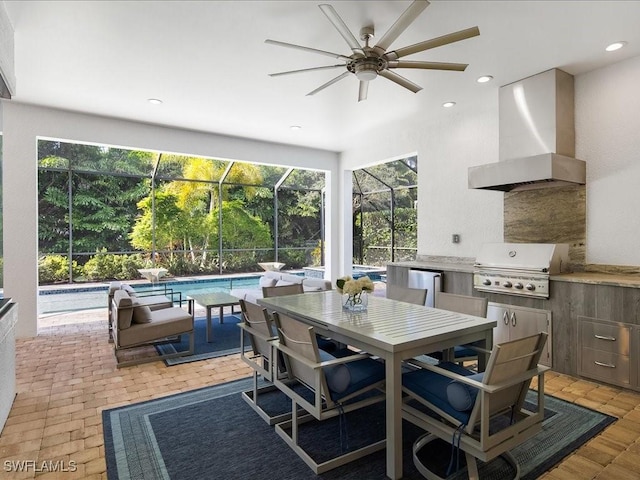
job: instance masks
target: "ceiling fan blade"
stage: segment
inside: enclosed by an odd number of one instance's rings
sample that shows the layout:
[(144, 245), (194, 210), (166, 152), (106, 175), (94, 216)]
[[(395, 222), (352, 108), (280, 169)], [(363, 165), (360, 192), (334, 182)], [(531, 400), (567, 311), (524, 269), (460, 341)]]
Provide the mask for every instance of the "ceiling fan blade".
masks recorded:
[(410, 68), (419, 69), (442, 70), (463, 71), (467, 68), (468, 64), (454, 63), (431, 62), (421, 61), (404, 61), (392, 60), (387, 63), (388, 68)]
[(477, 26), (445, 35), (393, 51), (387, 52), (385, 56), (387, 60), (395, 60), (399, 58), (420, 52), (452, 43), (476, 36), (481, 34)]
[(367, 99), (368, 91), (369, 81), (360, 81), (359, 84), (359, 93), (358, 102), (363, 101)]
[(422, 12), (429, 5), (429, 1), (425, 0), (415, 0), (402, 14), (377, 43), (373, 48), (381, 54), (385, 52), (388, 48)]
[(307, 47), (284, 42), (268, 39), (264, 43), (280, 46), (306, 51), (323, 55), (328, 56), (346, 61), (350, 61), (351, 59), (350, 57), (330, 52)]
[(388, 70), (383, 70), (379, 72), (379, 75), (400, 85), (406, 88), (414, 93), (416, 93), (423, 88), (407, 79), (395, 73)]
[(327, 4), (321, 4), (319, 7), (340, 34), (345, 40), (353, 52), (364, 56), (364, 52), (361, 45), (332, 6)]
[(301, 69), (291, 71), (287, 71), (269, 74), (269, 76), (273, 77), (292, 74), (300, 73), (319, 70), (325, 70), (337, 68), (341, 67), (343, 68), (346, 66), (343, 64), (337, 64), (339, 65), (324, 66)]
[(311, 96), (330, 86), (351, 74), (347, 71), (336, 77), (324, 84), (312, 91), (307, 94), (307, 96)]

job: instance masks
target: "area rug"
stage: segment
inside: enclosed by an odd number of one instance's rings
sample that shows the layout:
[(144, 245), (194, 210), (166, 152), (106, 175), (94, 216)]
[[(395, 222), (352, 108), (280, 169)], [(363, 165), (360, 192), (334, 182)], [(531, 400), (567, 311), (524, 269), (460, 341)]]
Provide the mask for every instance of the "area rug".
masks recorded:
[[(245, 402), (238, 393), (250, 389), (251, 379), (236, 381), (105, 411), (103, 417), (107, 476), (109, 480), (152, 479), (194, 480), (206, 478), (221, 479), (283, 480), (288, 479), (386, 479), (384, 451), (377, 452), (357, 461), (317, 476)], [(512, 451), (520, 463), (523, 480), (533, 480), (613, 422), (615, 418), (546, 395), (545, 419), (541, 433)], [(343, 442), (351, 448), (356, 448), (361, 440), (372, 441), (384, 435), (384, 403), (347, 414), (347, 434)], [(341, 448), (338, 419), (301, 425), (300, 440), (316, 460), (323, 460)], [(412, 463), (411, 447), (415, 439), (424, 432), (405, 421), (403, 427), (404, 479), (422, 479)], [(507, 466), (498, 459), (481, 466), (481, 478), (500, 480), (513, 476)], [(283, 412), (290, 408), (290, 401), (281, 393), (276, 391), (264, 400), (263, 407), (272, 413)], [(467, 477), (464, 466), (449, 478), (457, 480)], [(448, 450), (442, 457), (449, 458)]]
[[(165, 364), (169, 366), (192, 362), (238, 353), (240, 348), (240, 337), (241, 329), (237, 326), (240, 321), (239, 315), (226, 315), (222, 324), (219, 323), (218, 316), (214, 316), (212, 324), (212, 333), (213, 341), (210, 343), (206, 341), (206, 318), (196, 318), (195, 323), (195, 337), (194, 354), (192, 355), (165, 359)], [(183, 335), (180, 342), (170, 343), (155, 346), (160, 354), (175, 353), (173, 352), (188, 350), (188, 336)]]

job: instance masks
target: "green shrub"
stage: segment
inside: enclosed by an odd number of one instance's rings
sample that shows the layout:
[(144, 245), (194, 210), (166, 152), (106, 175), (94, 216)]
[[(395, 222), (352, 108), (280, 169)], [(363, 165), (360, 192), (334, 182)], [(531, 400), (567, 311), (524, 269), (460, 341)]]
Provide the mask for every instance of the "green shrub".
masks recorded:
[[(69, 281), (69, 261), (68, 257), (60, 255), (45, 255), (40, 257), (38, 262), (39, 268), (39, 284), (49, 284)], [(82, 269), (74, 259), (71, 265), (73, 278), (82, 274)]]
[(140, 276), (137, 270), (145, 267), (145, 262), (141, 254), (123, 255), (110, 254), (106, 253), (106, 249), (102, 249), (89, 259), (84, 266), (83, 272), (86, 279), (90, 281), (114, 280), (127, 280), (137, 278)]

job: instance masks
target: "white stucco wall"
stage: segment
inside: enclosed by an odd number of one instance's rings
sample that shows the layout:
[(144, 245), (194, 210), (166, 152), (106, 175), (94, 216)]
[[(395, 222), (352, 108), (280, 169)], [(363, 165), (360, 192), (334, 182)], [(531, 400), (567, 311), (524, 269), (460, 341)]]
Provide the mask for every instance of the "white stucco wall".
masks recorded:
[[(3, 104), (3, 203), (4, 225), (3, 235), (4, 257), (4, 294), (20, 304), (20, 316), (16, 330), (17, 337), (35, 336), (37, 332), (37, 289), (38, 285), (37, 264), (38, 249), (37, 232), (37, 137), (44, 137), (169, 152), (208, 156), (269, 164), (328, 170), (327, 179), (328, 216), (341, 202), (336, 185), (339, 181), (338, 153), (211, 134), (174, 129), (27, 105), (5, 100)], [(327, 227), (327, 278), (337, 277), (338, 267), (337, 254), (331, 250), (338, 244), (339, 229), (329, 223)]]
[[(462, 257), (475, 257), (480, 244), (490, 241), (503, 241), (503, 193), (469, 190), (467, 182), (467, 167), (498, 161), (498, 102), (497, 88), (481, 90), (471, 104), (459, 104), (450, 109), (440, 108), (430, 111), (423, 111), (402, 122), (395, 122), (355, 139), (352, 143), (354, 147), (341, 154), (341, 168), (353, 170), (366, 165), (413, 154), (418, 154), (418, 254), (438, 255)], [(460, 234), (461, 242), (454, 245), (451, 239), (453, 233)]]
[(640, 89), (640, 56), (626, 61), (576, 77), (575, 82), (576, 110), (576, 156), (587, 162), (587, 238), (586, 261), (593, 264), (628, 265), (640, 265), (640, 216), (637, 211), (640, 201)]

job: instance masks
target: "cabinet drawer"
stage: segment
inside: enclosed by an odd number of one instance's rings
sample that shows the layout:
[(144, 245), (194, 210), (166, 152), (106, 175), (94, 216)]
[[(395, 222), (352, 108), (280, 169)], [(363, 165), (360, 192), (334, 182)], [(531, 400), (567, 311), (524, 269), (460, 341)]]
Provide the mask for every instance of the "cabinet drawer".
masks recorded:
[(630, 382), (630, 370), (629, 357), (627, 356), (583, 347), (581, 350), (581, 370), (580, 374), (586, 376), (593, 378), (600, 379), (609, 383), (621, 385), (628, 385)]
[(626, 326), (615, 324), (608, 324), (585, 321), (580, 322), (581, 330), (581, 346), (584, 347), (625, 356), (629, 355), (631, 329)]

